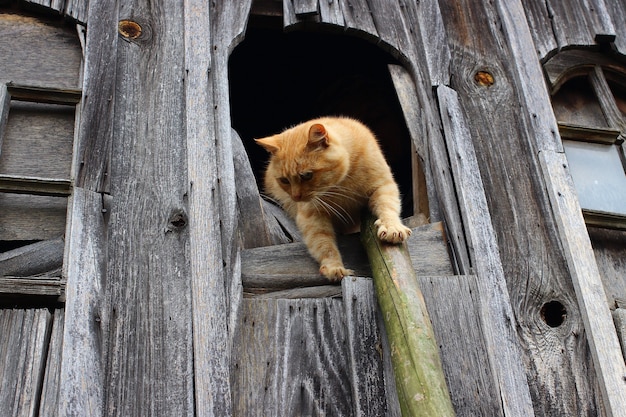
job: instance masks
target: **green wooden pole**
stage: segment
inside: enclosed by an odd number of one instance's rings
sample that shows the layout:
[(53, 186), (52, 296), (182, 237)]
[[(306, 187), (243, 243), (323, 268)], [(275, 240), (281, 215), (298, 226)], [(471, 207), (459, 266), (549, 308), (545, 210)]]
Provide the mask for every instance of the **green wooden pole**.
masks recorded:
[(410, 258), (405, 245), (393, 245), (381, 242), (377, 237), (373, 216), (368, 213), (364, 218), (361, 234), (361, 239), (368, 255), (372, 269), (378, 301), (383, 315), (391, 351), (391, 356), (402, 415), (406, 417), (442, 417), (455, 415), (444, 376), (438, 348), (432, 327)]

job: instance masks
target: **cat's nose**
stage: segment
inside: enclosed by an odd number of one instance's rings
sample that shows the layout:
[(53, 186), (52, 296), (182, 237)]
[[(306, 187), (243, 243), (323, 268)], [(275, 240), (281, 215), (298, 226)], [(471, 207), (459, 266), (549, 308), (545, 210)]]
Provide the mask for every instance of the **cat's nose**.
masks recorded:
[(302, 195), (301, 192), (294, 192), (292, 196), (292, 199), (295, 201), (300, 201), (302, 199)]

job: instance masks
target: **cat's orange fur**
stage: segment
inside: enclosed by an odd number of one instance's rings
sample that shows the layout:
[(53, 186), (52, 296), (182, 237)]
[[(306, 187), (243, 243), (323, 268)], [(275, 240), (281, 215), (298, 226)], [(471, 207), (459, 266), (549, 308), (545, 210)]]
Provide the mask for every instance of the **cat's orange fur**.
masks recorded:
[(335, 229), (346, 231), (358, 227), (360, 210), (367, 204), (376, 217), (377, 236), (384, 241), (398, 244), (411, 234), (411, 230), (403, 225), (400, 219), (400, 200), (399, 191), (373, 133), (360, 122), (347, 118), (326, 117), (308, 121), (276, 135), (257, 140), (271, 155), (264, 179), (265, 191), (280, 204), (295, 219), (310, 253), (320, 264), (320, 272), (331, 280), (338, 280), (353, 273), (344, 267), (335, 239)]

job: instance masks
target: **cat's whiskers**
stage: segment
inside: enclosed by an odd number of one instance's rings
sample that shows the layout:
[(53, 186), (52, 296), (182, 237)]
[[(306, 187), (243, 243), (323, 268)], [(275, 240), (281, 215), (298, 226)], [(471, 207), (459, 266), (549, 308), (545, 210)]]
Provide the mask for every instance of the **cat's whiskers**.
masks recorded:
[(314, 201), (314, 205), (316, 209), (321, 206), (327, 214), (336, 216), (339, 219), (346, 224), (355, 224), (354, 220), (348, 211), (339, 205), (335, 206), (329, 202), (322, 199), (316, 196), (312, 201)]

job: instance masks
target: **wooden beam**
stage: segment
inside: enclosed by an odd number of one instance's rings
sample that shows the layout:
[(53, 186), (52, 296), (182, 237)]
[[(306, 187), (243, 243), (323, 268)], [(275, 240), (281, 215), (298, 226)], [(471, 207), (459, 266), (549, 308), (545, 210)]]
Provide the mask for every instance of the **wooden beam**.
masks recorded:
[(60, 297), (64, 294), (65, 286), (65, 281), (58, 278), (55, 279), (51, 278), (34, 278), (8, 277), (0, 277), (0, 294), (9, 295), (24, 295), (47, 296), (55, 296)]
[(8, 92), (12, 100), (28, 101), (32, 102), (67, 105), (74, 105), (81, 101), (82, 90), (76, 89), (66, 89), (38, 86), (31, 86), (9, 83), (7, 85)]
[(40, 178), (36, 177), (14, 176), (0, 174), (0, 192), (48, 196), (65, 197), (71, 195), (71, 181), (63, 179)]
[(372, 268), (378, 301), (383, 315), (391, 349), (392, 360), (400, 406), (404, 416), (453, 416), (454, 412), (444, 376), (437, 343), (435, 339), (432, 327), (406, 246), (384, 244), (377, 238), (373, 215), (368, 215), (363, 221), (361, 235)]

